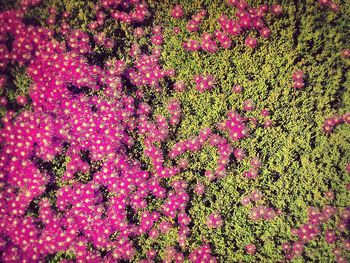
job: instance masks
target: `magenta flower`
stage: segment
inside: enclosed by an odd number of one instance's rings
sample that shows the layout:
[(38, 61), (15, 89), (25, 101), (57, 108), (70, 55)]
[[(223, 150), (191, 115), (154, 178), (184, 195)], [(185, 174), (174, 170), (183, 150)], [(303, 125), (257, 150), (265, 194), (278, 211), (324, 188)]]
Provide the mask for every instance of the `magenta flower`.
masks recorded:
[(280, 16), (283, 12), (282, 6), (280, 5), (272, 5), (271, 8), (272, 13), (277, 16)]
[(255, 202), (261, 200), (263, 196), (262, 192), (258, 190), (255, 190), (251, 193), (250, 198), (251, 200)]
[(249, 111), (251, 111), (255, 109), (255, 103), (252, 101), (254, 100), (248, 99), (243, 102), (243, 106), (244, 110)]
[(248, 47), (253, 49), (254, 47), (255, 49), (258, 43), (258, 40), (256, 38), (252, 37), (247, 37), (245, 41), (245, 45)]
[(202, 93), (213, 88), (213, 86), (217, 83), (212, 75), (195, 75), (194, 78), (196, 85), (196, 89), (200, 92)]
[(198, 182), (195, 186), (194, 191), (197, 195), (201, 195), (204, 194), (205, 190), (205, 187), (202, 183)]
[(179, 27), (175, 27), (174, 26), (173, 31), (175, 34), (179, 34), (181, 31)]
[(213, 212), (215, 213), (211, 213), (206, 219), (206, 225), (210, 228), (218, 228), (222, 226), (223, 224), (223, 222), (221, 216), (218, 212)]
[(182, 6), (180, 5), (175, 5), (172, 9), (171, 11), (171, 15), (172, 17), (177, 19), (182, 17), (184, 13), (183, 10)]
[(327, 230), (325, 234), (325, 239), (327, 243), (335, 243), (336, 239), (337, 239), (335, 231), (329, 230)]
[(241, 85), (234, 85), (232, 89), (234, 93), (238, 93), (237, 94), (241, 93), (242, 89), (243, 89)]
[(346, 58), (350, 58), (350, 49), (345, 49), (341, 51), (341, 55), (342, 57), (348, 59)]
[(251, 201), (249, 196), (244, 196), (240, 199), (242, 200), (240, 201), (243, 206), (245, 206), (249, 205)]
[(246, 251), (247, 254), (251, 255), (255, 254), (256, 250), (256, 246), (253, 244), (249, 244), (244, 247)]
[(189, 39), (187, 42), (183, 43), (183, 47), (188, 51), (195, 52), (193, 51), (198, 51), (200, 48), (200, 44), (195, 40)]

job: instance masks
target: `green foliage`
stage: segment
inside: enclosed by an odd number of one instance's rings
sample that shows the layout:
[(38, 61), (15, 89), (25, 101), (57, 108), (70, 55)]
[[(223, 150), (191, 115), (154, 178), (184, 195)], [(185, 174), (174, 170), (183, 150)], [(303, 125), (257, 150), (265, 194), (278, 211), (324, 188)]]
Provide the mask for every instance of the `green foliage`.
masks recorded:
[(53, 255), (49, 255), (46, 259), (47, 262), (52, 263), (58, 263), (64, 260), (74, 260), (75, 258), (75, 256), (73, 252), (69, 251), (61, 251)]

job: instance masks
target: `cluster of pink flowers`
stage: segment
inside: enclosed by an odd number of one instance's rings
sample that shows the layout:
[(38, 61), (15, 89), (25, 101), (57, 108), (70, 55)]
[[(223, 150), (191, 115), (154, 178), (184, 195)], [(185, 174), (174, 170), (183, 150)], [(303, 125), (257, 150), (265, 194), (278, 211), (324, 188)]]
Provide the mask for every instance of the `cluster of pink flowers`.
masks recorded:
[(324, 133), (329, 134), (333, 132), (333, 131), (336, 127), (337, 126), (344, 123), (350, 124), (350, 113), (348, 112), (342, 115), (335, 115), (332, 117), (326, 118), (324, 122), (323, 129)]
[(134, 63), (134, 67), (126, 70), (126, 73), (132, 84), (137, 86), (141, 86), (148, 85), (154, 87), (158, 87), (158, 83), (160, 79), (164, 78), (166, 76), (171, 76), (174, 74), (174, 70), (163, 70), (159, 64), (158, 56), (150, 55), (143, 54), (136, 58)]
[(220, 44), (223, 48), (228, 49), (231, 47), (232, 41), (228, 35), (227, 33), (218, 30), (214, 32), (215, 39), (214, 39), (212, 34), (207, 32), (202, 34), (201, 44), (197, 41), (192, 39), (188, 39), (187, 42), (183, 42), (183, 47), (188, 51), (192, 52), (197, 51), (201, 49), (204, 51), (211, 53), (215, 53), (218, 49), (217, 43), (216, 40), (220, 43)]
[(209, 74), (207, 75), (196, 75), (194, 76), (194, 80), (196, 84), (196, 87), (195, 87), (198, 91), (202, 93), (213, 88), (216, 83), (214, 76), (213, 76)]
[(184, 13), (183, 9), (181, 5), (176, 5), (172, 8), (171, 12), (171, 16), (176, 19), (177, 19), (181, 18), (184, 14)]
[[(345, 232), (350, 218), (350, 209), (348, 208), (341, 210), (333, 206), (326, 206), (320, 211), (314, 207), (310, 207), (308, 210), (308, 221), (297, 229), (291, 229), (291, 233), (299, 239), (296, 241), (286, 242), (281, 245), (287, 259), (291, 260), (301, 255), (303, 251), (306, 244), (311, 241), (322, 235), (322, 225), (326, 223), (330, 219), (338, 214), (340, 219), (337, 224), (337, 231), (330, 229), (326, 229), (323, 234), (326, 242), (329, 244), (334, 244), (338, 239), (342, 239), (343, 243), (342, 245), (343, 249), (350, 251), (350, 245), (349, 240), (341, 237), (341, 232)], [(343, 255), (341, 247), (336, 246), (333, 250), (337, 262), (346, 262), (345, 258)]]
[(151, 42), (153, 45), (157, 46), (161, 46), (163, 44), (163, 40), (162, 29), (160, 26), (155, 26), (152, 31)]
[[(188, 204), (189, 200), (189, 196), (187, 192), (186, 191), (187, 185), (188, 184), (181, 181), (177, 183), (179, 184), (173, 184), (173, 187), (175, 191), (170, 191), (168, 194), (168, 198), (167, 198), (162, 206), (162, 210), (164, 215), (171, 218), (174, 218), (178, 215), (180, 215), (185, 212), (186, 207)], [(186, 225), (191, 221), (190, 218), (186, 218), (187, 222)]]
[(270, 113), (268, 109), (265, 108), (261, 110), (261, 114), (265, 119), (263, 124), (265, 128), (268, 128), (272, 126), (273, 125), (273, 121), (269, 118)]
[[(270, 207), (268, 207), (261, 205), (256, 205), (250, 209), (249, 218), (254, 221), (260, 220), (262, 219), (267, 220), (271, 220), (275, 218), (277, 216), (281, 214), (281, 210), (276, 210)], [(243, 196), (241, 200), (241, 204), (245, 206), (249, 205), (251, 202), (256, 202), (260, 201), (263, 197), (263, 196), (262, 192), (258, 190), (254, 190), (250, 195), (251, 196)]]
[[(108, 11), (112, 18), (118, 21), (129, 24), (131, 23), (142, 22), (149, 16), (149, 11), (147, 6), (144, 1), (136, 0), (131, 1), (109, 0), (100, 0), (100, 3), (103, 8)], [(130, 10), (128, 12), (123, 10)]]
[(210, 228), (218, 228), (222, 226), (223, 225), (223, 221), (221, 216), (220, 213), (216, 212), (212, 213), (206, 218), (206, 225)]
[(262, 199), (263, 197), (263, 196), (262, 192), (258, 190), (254, 190), (249, 196), (242, 196), (241, 203), (241, 204), (245, 206), (251, 203), (251, 201), (256, 202)]
[[(178, 241), (180, 247), (184, 249), (187, 247), (187, 243), (188, 243), (187, 239), (190, 233), (190, 229), (187, 225), (189, 221), (190, 222), (188, 219), (189, 217), (184, 213), (180, 214), (183, 215), (181, 219), (181, 221), (183, 221), (182, 225), (178, 231), (178, 237), (177, 241)], [(179, 216), (180, 218), (180, 215)]]
[(180, 121), (181, 115), (181, 110), (180, 103), (178, 99), (173, 99), (169, 101), (168, 106), (167, 108), (169, 112), (171, 117), (170, 116), (169, 123), (172, 125), (178, 125)]
[[(151, 239), (158, 235), (158, 222), (165, 217), (177, 218), (177, 224), (182, 228), (179, 242), (184, 245), (188, 234), (187, 225), (192, 221), (185, 211), (189, 198), (185, 185), (174, 183), (175, 191), (167, 191), (161, 184), (161, 178), (174, 176), (181, 168), (173, 167), (163, 167), (162, 153), (154, 144), (165, 139), (168, 133), (168, 125), (166, 117), (158, 116), (155, 122), (149, 121), (150, 107), (145, 103), (135, 104), (135, 99), (125, 94), (121, 78), (126, 75), (135, 85), (157, 85), (158, 80), (166, 75), (172, 75), (173, 71), (164, 71), (160, 67), (156, 56), (160, 50), (153, 51), (155, 55), (143, 56), (136, 52), (137, 58), (134, 63), (134, 68), (127, 68), (123, 60), (109, 60), (101, 67), (89, 64), (85, 55), (92, 51), (88, 35), (82, 31), (66, 29), (66, 42), (60, 43), (53, 40), (51, 31), (39, 27), (25, 26), (21, 20), (23, 14), (18, 11), (7, 11), (0, 14), (0, 19), (6, 26), (1, 28), (1, 41), (6, 41), (10, 35), (14, 40), (11, 52), (1, 44), (1, 71), (16, 63), (28, 65), (27, 72), (33, 82), (30, 88), (31, 109), (16, 114), (10, 109), (1, 121), (3, 125), (0, 141), (3, 148), (0, 155), (1, 195), (0, 207), (3, 217), (0, 223), (0, 231), (3, 241), (1, 260), (8, 261), (26, 260), (31, 261), (43, 260), (46, 255), (68, 250), (74, 252), (77, 262), (100, 260), (99, 249), (107, 252), (106, 260), (129, 260), (135, 255), (135, 248), (130, 238), (148, 233)], [(129, 158), (127, 149), (134, 144), (128, 133), (136, 129), (145, 136), (145, 151), (153, 161), (155, 172), (151, 173), (142, 170), (140, 162)], [(128, 213), (135, 214), (139, 211), (146, 209), (149, 195), (164, 200), (163, 213), (142, 211), (138, 222), (129, 222)], [(67, 159), (63, 175), (53, 175), (48, 165), (58, 156), (63, 154)], [(174, 100), (169, 104), (170, 122), (174, 126), (179, 123), (181, 112), (179, 101)], [(26, 214), (31, 203), (36, 198), (40, 199), (37, 219)], [(55, 192), (55, 205), (41, 195), (62, 183)], [(104, 0), (103, 5), (118, 9), (119, 4)], [(101, 187), (114, 194), (106, 200), (101, 191)], [(173, 226), (159, 223), (160, 232), (168, 230)], [(25, 97), (18, 97), (18, 103), (22, 105), (28, 102)], [(98, 21), (103, 21), (104, 15), (100, 11), (97, 15)], [(88, 178), (88, 182), (80, 182), (80, 174)], [(181, 160), (181, 167), (186, 167), (186, 162)], [(155, 253), (151, 251), (147, 256), (154, 257)], [(90, 94), (98, 91), (102, 96)], [(96, 249), (89, 250), (89, 243)], [(4, 98), (2, 104), (8, 103)], [(35, 226), (41, 224), (40, 229)]]
[(209, 33), (204, 33), (202, 36), (202, 38), (201, 47), (203, 51), (206, 51), (210, 53), (214, 53), (216, 52), (218, 48), (215, 40), (213, 40), (212, 35)]
[(318, 0), (319, 4), (324, 7), (326, 7), (330, 9), (334, 12), (338, 12), (339, 10), (339, 5), (333, 1), (331, 0)]
[(342, 57), (347, 59), (350, 58), (350, 49), (345, 49), (341, 51), (341, 55)]
[(186, 28), (189, 32), (193, 32), (198, 31), (200, 25), (207, 13), (206, 10), (202, 9), (195, 13), (197, 14), (192, 15), (191, 20), (188, 21), (186, 27)]
[(212, 263), (216, 263), (217, 261), (217, 259), (213, 256), (211, 254), (212, 252), (210, 246), (207, 244), (201, 246), (196, 248), (190, 253), (189, 258), (190, 262), (195, 263), (205, 262)]
[[(8, 64), (13, 64), (17, 63), (20, 65), (26, 65), (36, 57), (40, 53), (39, 50), (46, 47), (47, 43), (53, 38), (53, 31), (45, 28), (34, 26), (26, 26), (22, 20), (24, 13), (18, 10), (11, 10), (0, 13), (0, 24), (4, 25), (0, 29), (0, 70), (4, 71)], [(10, 35), (13, 40), (12, 41), (11, 50), (4, 44), (10, 40)]]
[[(268, 28), (264, 19), (269, 9), (268, 5), (261, 5), (255, 8), (251, 7), (245, 1), (229, 0), (228, 1), (229, 4), (237, 8), (236, 16), (237, 20), (231, 19), (222, 14), (218, 20), (222, 30), (230, 35), (234, 36), (239, 35), (245, 32), (254, 30), (258, 31), (261, 36), (265, 38), (269, 37), (271, 33), (270, 29)], [(258, 41), (256, 37), (248, 36), (245, 41), (246, 45), (251, 48), (255, 48)], [(277, 16), (282, 15), (282, 9), (280, 5), (272, 5), (270, 8), (270, 11)]]
[(220, 179), (226, 175), (226, 168), (230, 161), (230, 157), (233, 151), (233, 149), (230, 145), (227, 139), (215, 134), (213, 134), (209, 139), (209, 144), (212, 146), (217, 147), (219, 155), (218, 161), (217, 162), (218, 164), (214, 174), (211, 175), (211, 173), (207, 174), (208, 179), (212, 180), (214, 177)]
[(304, 80), (305, 76), (303, 71), (301, 70), (297, 70), (292, 74), (292, 78), (294, 82), (293, 85), (294, 89), (302, 89), (305, 85)]
[(231, 47), (232, 41), (228, 34), (225, 32), (218, 30), (217, 29), (214, 33), (214, 37), (215, 36), (217, 40), (224, 49), (229, 49)]
[(92, 50), (89, 42), (89, 38), (88, 34), (83, 31), (79, 29), (78, 29), (70, 32), (68, 37), (67, 40), (68, 47), (73, 51), (77, 51), (76, 52), (81, 54), (90, 53)]
[[(230, 19), (225, 15), (221, 15), (218, 21), (222, 29), (214, 31), (215, 41), (213, 38), (211, 33), (207, 32), (202, 34), (202, 42), (200, 45), (196, 40), (190, 39), (186, 41), (183, 45), (186, 50), (191, 51), (197, 51), (201, 49), (210, 53), (214, 53), (218, 50), (217, 41), (225, 49), (230, 49), (232, 42), (230, 36), (236, 36), (256, 29), (262, 37), (267, 38), (270, 36), (271, 32), (264, 19), (270, 8), (266, 5), (261, 5), (255, 8), (251, 7), (244, 1), (228, 0), (229, 4), (238, 8), (236, 15), (237, 20)], [(195, 15), (193, 15), (191, 20), (187, 24), (186, 28), (191, 32), (198, 31), (201, 22), (206, 14), (205, 10), (201, 10)], [(258, 43), (258, 38), (249, 35), (245, 40), (246, 47), (255, 48)], [(282, 14), (282, 7), (279, 5), (271, 5), (270, 10), (274, 15), (278, 16)], [(180, 17), (177, 13), (180, 6), (176, 6), (172, 11), (172, 16)]]
[[(164, 70), (160, 64), (161, 46), (164, 40), (161, 26), (155, 26), (150, 37), (153, 48), (151, 54), (142, 53), (139, 44), (133, 44), (129, 53), (133, 65), (127, 66), (128, 59), (110, 59), (97, 66), (87, 58), (93, 51), (93, 45), (87, 32), (79, 29), (71, 29), (67, 21), (62, 22), (60, 30), (64, 37), (62, 43), (54, 40), (53, 31), (45, 28), (25, 25), (22, 19), (29, 6), (38, 4), (41, 0), (24, 0), (18, 10), (0, 12), (0, 58), (0, 71), (4, 72), (15, 65), (26, 66), (26, 72), (32, 80), (27, 97), (21, 94), (16, 99), (18, 105), (23, 106), (30, 103), (30, 110), (22, 108), (17, 112), (9, 109), (1, 120), (0, 146), (0, 262), (31, 262), (44, 261), (48, 255), (54, 255), (63, 251), (72, 251), (77, 262), (110, 262), (135, 260), (137, 249), (135, 239), (147, 237), (153, 242), (157, 237), (171, 233), (177, 233), (177, 244), (167, 247), (164, 252), (163, 262), (184, 262), (186, 257), (184, 252), (188, 247), (192, 220), (188, 211), (191, 200), (191, 188), (197, 196), (205, 193), (205, 185), (199, 181), (194, 185), (174, 177), (190, 167), (189, 160), (179, 156), (186, 152), (197, 153), (207, 144), (217, 149), (219, 157), (215, 171), (206, 170), (204, 175), (209, 181), (225, 177), (232, 153), (239, 162), (245, 158), (245, 151), (240, 148), (233, 149), (229, 141), (236, 142), (248, 136), (247, 119), (232, 110), (225, 121), (218, 125), (221, 131), (228, 133), (228, 139), (206, 127), (197, 135), (175, 143), (168, 153), (162, 148), (181, 121), (181, 100), (176, 98), (169, 100), (166, 108), (170, 117), (159, 115), (153, 117), (151, 107), (144, 99), (144, 86), (154, 87), (158, 92), (162, 78), (174, 76), (175, 70)], [(218, 20), (223, 30), (202, 34), (202, 43), (189, 39), (183, 46), (192, 51), (200, 49), (212, 53), (218, 49), (217, 42), (224, 48), (231, 48), (230, 36), (257, 29), (263, 37), (269, 37), (270, 31), (263, 20), (268, 8), (265, 4), (253, 9), (243, 1), (229, 0), (230, 4), (238, 8), (238, 22), (223, 16)], [(94, 9), (95, 20), (88, 25), (89, 30), (97, 32), (109, 16), (119, 22), (132, 24), (144, 21), (149, 14), (146, 4), (140, 0), (100, 0)], [(335, 214), (333, 207), (327, 207), (320, 213), (313, 209), (309, 210), (309, 221), (294, 232), (300, 239), (291, 245), (290, 251), (285, 243), (286, 254), (292, 257), (300, 254), (304, 244), (319, 234), (319, 225)], [(194, 249), (187, 258), (192, 262), (217, 262), (208, 243)], [(252, 220), (270, 220), (280, 213), (272, 208), (260, 205), (252, 208), (250, 214)], [(213, 75), (195, 75), (194, 80), (198, 91), (202, 93), (213, 88), (216, 83)], [(212, 229), (221, 228), (224, 223), (222, 216), (218, 211), (207, 215), (205, 224)], [(197, 31), (206, 14), (206, 10), (199, 10), (186, 25), (190, 32)], [(257, 156), (250, 161), (251, 169), (243, 173), (246, 178), (256, 178), (262, 163)], [(94, 32), (94, 43), (112, 49), (115, 43), (103, 34)], [(338, 229), (345, 232), (350, 218), (350, 209), (345, 209), (339, 216)], [(52, 25), (61, 17), (68, 20), (72, 15), (66, 12), (59, 14), (53, 8), (49, 10), (48, 24)], [(140, 137), (146, 161), (133, 156), (133, 146), (141, 142), (134, 140), (134, 133)], [(243, 197), (242, 204), (247, 205), (251, 202), (259, 202), (264, 196), (259, 190), (254, 190), (250, 195)], [(325, 238), (328, 243), (333, 243), (340, 238), (334, 230), (326, 230)], [(149, 249), (142, 263), (157, 261), (157, 250)], [(171, 16), (177, 19), (183, 17), (185, 11), (177, 4), (171, 11)], [(252, 100), (245, 100), (243, 107), (246, 112), (256, 109)], [(178, 80), (174, 85), (174, 90), (181, 92), (186, 88), (184, 82)], [(254, 254), (257, 248), (253, 243), (245, 246), (247, 254)], [(278, 4), (269, 8), (276, 16), (283, 12)], [(145, 31), (140, 26), (134, 30), (136, 38), (144, 36)], [(257, 45), (257, 39), (248, 37), (246, 43), (250, 48)], [(330, 131), (339, 123), (337, 119), (326, 121)], [(350, 123), (350, 114), (345, 113), (340, 122)], [(5, 86), (6, 76), (0, 75), (0, 87)], [(6, 106), (8, 102), (6, 97), (0, 97), (0, 105)], [(343, 240), (345, 250), (350, 250), (350, 240)], [(153, 200), (159, 202), (157, 209), (150, 205)], [(335, 250), (334, 254), (341, 260), (341, 251)], [(265, 108), (261, 113), (265, 117), (270, 114)], [(299, 81), (303, 79), (298, 74), (292, 79)], [(241, 87), (236, 85), (235, 92), (240, 93)], [(132, 86), (137, 91), (127, 88), (125, 83)], [(12, 40), (12, 49), (5, 45)], [(56, 164), (60, 165), (58, 173)]]
[[(164, 254), (165, 255), (164, 258), (163, 262), (166, 263), (173, 263), (171, 262), (179, 263), (184, 262), (185, 257), (184, 257), (183, 253), (180, 252), (176, 250), (177, 249), (173, 246), (170, 246), (165, 249)], [(153, 260), (152, 262), (154, 262)]]
[(195, 52), (193, 51), (198, 51), (201, 47), (198, 41), (192, 39), (188, 39), (186, 43), (185, 41), (183, 44), (183, 47), (188, 51)]
[[(219, 157), (217, 163), (217, 167), (214, 172), (210, 171), (206, 171), (205, 176), (210, 180), (219, 179), (225, 176), (226, 172), (226, 168), (230, 161), (230, 157), (234, 149), (229, 145), (228, 140), (221, 136), (213, 133), (209, 128), (205, 128), (199, 132), (199, 135), (176, 143), (169, 152), (169, 156), (171, 159), (175, 159), (187, 151), (192, 152), (197, 152), (201, 150), (204, 146), (206, 142), (218, 149)], [(186, 160), (180, 158), (178, 167), (181, 169), (187, 168), (188, 164)], [(199, 186), (198, 192), (200, 193), (204, 190), (202, 186)]]
[(88, 24), (88, 28), (93, 31), (104, 25), (105, 21), (107, 17), (107, 14), (102, 10), (102, 6), (95, 6), (93, 11), (95, 12), (95, 20), (92, 21)]
[(251, 255), (255, 254), (256, 250), (256, 248), (255, 244), (247, 244), (245, 247), (246, 253), (250, 255)]
[(246, 138), (248, 135), (249, 131), (245, 123), (246, 119), (244, 118), (236, 112), (235, 111), (231, 111), (226, 115), (228, 116), (226, 120), (220, 125), (220, 129), (229, 133), (229, 138), (233, 141), (237, 141), (241, 139)]
[(98, 33), (97, 32), (94, 36), (94, 41), (96, 45), (102, 46), (108, 49), (112, 49), (114, 47), (115, 43), (113, 39), (106, 37), (106, 34), (102, 32)]
[(202, 149), (202, 148), (209, 137), (212, 133), (210, 129), (208, 128), (207, 128), (200, 131), (198, 136), (194, 137), (178, 142), (173, 146), (169, 152), (169, 156), (172, 160), (173, 159), (181, 155), (187, 151), (193, 152), (197, 152)]
[(262, 219), (267, 221), (272, 220), (279, 214), (279, 211), (275, 211), (273, 208), (260, 205), (258, 206), (252, 207), (250, 211), (249, 218), (254, 221), (257, 221)]

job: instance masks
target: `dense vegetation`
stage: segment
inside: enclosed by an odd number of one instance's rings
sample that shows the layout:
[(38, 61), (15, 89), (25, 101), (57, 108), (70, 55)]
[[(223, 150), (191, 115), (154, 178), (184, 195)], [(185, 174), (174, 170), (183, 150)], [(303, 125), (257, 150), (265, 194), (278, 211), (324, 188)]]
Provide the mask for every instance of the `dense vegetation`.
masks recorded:
[[(349, 225), (350, 221), (350, 91), (350, 1), (342, 0), (336, 5), (327, 0), (287, 1), (248, 1), (249, 6), (244, 6), (242, 1), (147, 1), (143, 6), (137, 1), (46, 0), (18, 2), (4, 1), (0, 18), (0, 24), (7, 26), (0, 30), (0, 99), (2, 120), (0, 166), (1, 209), (0, 220), (0, 253), (4, 262), (79, 260), (83, 262), (126, 260), (133, 262), (172, 262), (256, 262), (346, 262), (350, 255)], [(256, 25), (241, 26), (240, 34), (225, 31), (220, 24), (230, 24), (229, 20), (255, 22), (250, 6), (264, 8), (263, 27)], [(189, 20), (194, 20), (199, 29), (189, 30)], [(127, 14), (139, 10), (133, 17), (115, 14), (121, 10)], [(27, 148), (17, 145), (30, 140), (26, 136), (34, 136)], [(20, 229), (28, 229), (26, 234), (18, 234)], [(56, 233), (52, 240), (44, 239)]]

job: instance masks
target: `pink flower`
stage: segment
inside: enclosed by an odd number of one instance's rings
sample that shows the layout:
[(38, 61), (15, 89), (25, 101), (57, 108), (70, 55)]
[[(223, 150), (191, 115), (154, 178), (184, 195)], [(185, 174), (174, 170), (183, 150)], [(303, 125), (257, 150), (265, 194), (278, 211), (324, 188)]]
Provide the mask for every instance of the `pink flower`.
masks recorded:
[(187, 42), (183, 43), (183, 47), (188, 51), (195, 52), (193, 51), (198, 51), (200, 48), (200, 44), (195, 40), (189, 39)]
[(183, 9), (181, 5), (176, 5), (172, 8), (171, 13), (171, 15), (172, 17), (177, 19), (182, 17), (183, 15)]
[(247, 37), (245, 41), (245, 45), (250, 48), (256, 48), (256, 47), (258, 43), (257, 39), (253, 37)]
[(325, 234), (325, 238), (326, 242), (330, 244), (331, 243), (335, 243), (335, 242), (337, 238), (336, 239), (336, 235), (335, 231), (329, 230), (327, 230)]
[(333, 200), (334, 198), (334, 192), (330, 190), (326, 192), (325, 191), (324, 196), (328, 199)]
[(318, 0), (319, 4), (323, 6), (329, 6), (331, 2), (331, 0)]
[(250, 198), (251, 200), (256, 202), (257, 201), (261, 200), (263, 196), (262, 192), (258, 190), (254, 190), (251, 194)]
[(16, 100), (19, 105), (23, 106), (27, 103), (27, 99), (26, 96), (22, 95), (20, 95), (16, 97)]
[(264, 117), (269, 116), (270, 113), (268, 109), (265, 108), (261, 110), (261, 113)]
[(136, 38), (140, 38), (144, 36), (145, 33), (143, 28), (139, 27), (138, 27), (134, 29), (134, 35)]
[(271, 32), (271, 31), (268, 27), (264, 27), (260, 29), (259, 32), (262, 37), (267, 38), (270, 36)]
[(175, 27), (174, 26), (173, 31), (175, 34), (179, 34), (181, 31), (179, 27)]
[(293, 73), (292, 77), (294, 81), (303, 80), (304, 78), (304, 72), (301, 70), (297, 70)]
[(221, 216), (218, 212), (213, 212), (215, 213), (211, 213), (206, 219), (206, 223), (209, 228), (218, 228), (222, 226), (223, 224), (223, 222)]
[(251, 255), (255, 254), (256, 250), (256, 246), (253, 244), (249, 244), (245, 246), (245, 249), (247, 254)]
[(339, 12), (340, 9), (338, 4), (334, 2), (331, 2), (329, 6), (330, 9), (334, 12)]
[(273, 124), (272, 120), (268, 119), (264, 121), (264, 127), (267, 128), (274, 126), (273, 125)]
[(246, 206), (251, 203), (249, 202), (251, 201), (249, 196), (243, 196), (241, 199), (241, 204), (244, 206)]
[(297, 89), (302, 89), (304, 86), (305, 85), (304, 80), (304, 72), (301, 70), (297, 70), (293, 73), (292, 77), (294, 81), (294, 88)]
[(198, 182), (195, 186), (194, 191), (197, 195), (202, 195), (204, 193), (205, 189), (205, 187), (202, 183)]
[(350, 112), (346, 112), (348, 113), (344, 113), (342, 117), (341, 117), (344, 122), (348, 124), (350, 124)]
[(235, 149), (233, 153), (234, 153), (235, 158), (239, 161), (242, 161), (245, 157), (245, 153), (243, 149), (239, 148), (238, 148), (236, 149)]
[(200, 92), (202, 93), (206, 91), (206, 90), (210, 90), (216, 83), (216, 82), (213, 76), (211, 75), (195, 75), (194, 78), (196, 85), (196, 89)]
[(279, 16), (283, 13), (282, 6), (280, 5), (272, 5), (271, 8), (272, 13), (277, 16)]
[(350, 49), (345, 49), (341, 51), (341, 56), (344, 58), (350, 58)]
[(249, 99), (247, 101), (246, 99), (243, 103), (243, 106), (244, 110), (249, 111), (251, 111), (255, 109), (255, 102), (254, 104), (253, 100)]
[(260, 160), (259, 157), (253, 157), (251, 161), (251, 166), (256, 169), (257, 169), (261, 168), (261, 164), (262, 165)]

